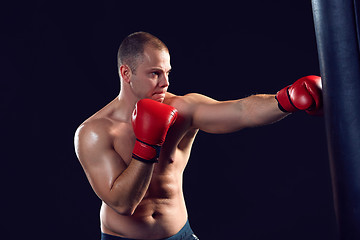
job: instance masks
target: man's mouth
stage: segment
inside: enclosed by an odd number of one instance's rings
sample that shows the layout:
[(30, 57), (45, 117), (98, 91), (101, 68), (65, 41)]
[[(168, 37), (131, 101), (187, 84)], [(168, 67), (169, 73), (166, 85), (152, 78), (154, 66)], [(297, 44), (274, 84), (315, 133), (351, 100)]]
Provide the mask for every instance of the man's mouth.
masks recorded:
[(165, 93), (165, 91), (161, 91), (153, 93), (153, 95), (158, 95), (165, 96), (166, 91)]
[(163, 92), (156, 92), (154, 93), (152, 98), (154, 99), (152, 100), (160, 101), (162, 102), (164, 100), (165, 96), (165, 92), (161, 91)]

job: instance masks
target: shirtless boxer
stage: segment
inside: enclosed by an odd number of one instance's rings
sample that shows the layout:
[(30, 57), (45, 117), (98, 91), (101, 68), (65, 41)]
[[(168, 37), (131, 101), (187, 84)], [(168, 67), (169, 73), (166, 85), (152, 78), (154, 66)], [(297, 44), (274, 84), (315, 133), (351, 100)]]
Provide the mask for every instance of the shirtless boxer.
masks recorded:
[(168, 48), (157, 38), (147, 33), (137, 32), (126, 37), (119, 48), (118, 57), (118, 68), (121, 84), (120, 93), (115, 99), (80, 125), (75, 134), (75, 147), (78, 158), (94, 191), (103, 202), (100, 212), (102, 239), (197, 239), (190, 228), (182, 188), (182, 175), (188, 161), (193, 141), (199, 129), (209, 133), (229, 133), (245, 128), (273, 123), (285, 117), (290, 112), (302, 110), (315, 115), (322, 106), (320, 77), (310, 76), (299, 79), (294, 84), (279, 91), (276, 96), (268, 94), (256, 95), (237, 100), (227, 101), (217, 101), (203, 95), (191, 93), (184, 96), (179, 96), (166, 92), (169, 86), (170, 58)]

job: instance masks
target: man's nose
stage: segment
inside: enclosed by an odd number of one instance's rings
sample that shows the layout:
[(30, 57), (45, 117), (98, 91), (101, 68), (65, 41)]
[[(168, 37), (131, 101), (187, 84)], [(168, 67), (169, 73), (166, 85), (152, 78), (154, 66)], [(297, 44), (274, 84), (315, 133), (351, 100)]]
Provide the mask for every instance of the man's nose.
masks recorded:
[(162, 74), (159, 80), (160, 80), (159, 82), (159, 86), (162, 87), (168, 87), (169, 85), (169, 78), (168, 74), (164, 73), (166, 74)]

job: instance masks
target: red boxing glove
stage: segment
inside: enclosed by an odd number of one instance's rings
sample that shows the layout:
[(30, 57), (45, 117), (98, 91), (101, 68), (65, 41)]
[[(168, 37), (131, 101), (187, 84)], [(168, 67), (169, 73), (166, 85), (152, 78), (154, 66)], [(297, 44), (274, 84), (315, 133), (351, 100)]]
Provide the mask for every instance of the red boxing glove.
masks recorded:
[(157, 162), (157, 158), (159, 157), (160, 149), (165, 140), (166, 135), (170, 126), (174, 123), (177, 117), (177, 111), (174, 107), (149, 99), (143, 99), (138, 101), (133, 112), (132, 117), (132, 124), (136, 139), (135, 145), (133, 151), (133, 158), (145, 162), (152, 163)]
[(321, 77), (312, 75), (298, 79), (295, 83), (284, 88), (277, 93), (276, 96), (280, 110), (287, 112), (294, 112), (298, 110), (305, 110), (308, 114), (313, 115), (320, 115), (322, 112), (322, 90)]

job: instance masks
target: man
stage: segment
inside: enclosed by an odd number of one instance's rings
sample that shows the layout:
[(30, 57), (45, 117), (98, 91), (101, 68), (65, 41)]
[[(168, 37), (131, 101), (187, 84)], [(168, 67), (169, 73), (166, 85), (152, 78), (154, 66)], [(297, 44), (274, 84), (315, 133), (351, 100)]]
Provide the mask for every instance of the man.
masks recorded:
[(312, 76), (301, 78), (292, 85), (280, 90), (276, 95), (255, 95), (237, 100), (220, 102), (200, 94), (188, 94), (180, 97), (167, 92), (169, 85), (169, 74), (171, 69), (169, 52), (164, 43), (149, 33), (137, 32), (126, 37), (120, 46), (118, 53), (118, 68), (121, 84), (120, 94), (111, 102), (84, 122), (77, 130), (75, 136), (76, 153), (92, 187), (102, 202), (100, 214), (101, 220), (102, 239), (198, 239), (193, 233), (188, 222), (187, 213), (182, 190), (182, 174), (188, 161), (193, 141), (199, 129), (211, 133), (229, 133), (248, 127), (258, 126), (272, 123), (299, 109), (305, 110), (311, 114), (316, 114), (321, 108), (321, 92), (320, 77)]

